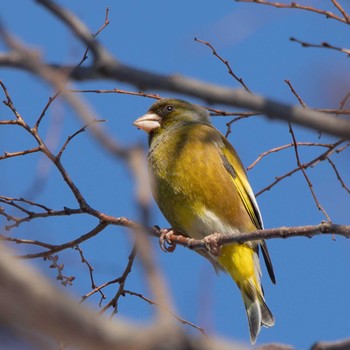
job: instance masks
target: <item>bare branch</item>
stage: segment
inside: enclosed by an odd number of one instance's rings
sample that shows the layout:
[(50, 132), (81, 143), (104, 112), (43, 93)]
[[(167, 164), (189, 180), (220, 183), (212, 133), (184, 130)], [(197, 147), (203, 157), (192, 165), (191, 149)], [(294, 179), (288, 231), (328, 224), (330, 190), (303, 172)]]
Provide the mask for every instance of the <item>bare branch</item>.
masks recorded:
[(78, 238), (60, 245), (56, 245), (48, 250), (42, 252), (30, 254), (27, 254), (23, 256), (20, 257), (26, 259), (31, 259), (41, 257), (47, 257), (53, 254), (66, 249), (71, 248), (95, 236), (104, 230), (108, 225), (106, 222), (102, 222), (97, 225), (97, 226), (87, 233), (83, 235)]
[[(109, 24), (110, 23), (108, 18), (109, 14), (109, 9), (107, 8), (106, 10), (104, 23), (103, 24), (98, 30), (96, 33), (92, 34), (93, 38), (96, 38)], [(88, 52), (90, 51), (90, 47), (88, 46), (85, 51), (81, 60), (77, 65), (77, 67), (81, 66), (88, 57)]]
[(254, 350), (294, 350), (296, 349), (292, 346), (284, 344), (278, 343), (267, 343), (269, 344), (264, 344), (260, 346), (255, 347)]
[(344, 339), (346, 340), (342, 340), (333, 342), (326, 341), (328, 342), (319, 342), (315, 344), (311, 347), (311, 350), (348, 350), (350, 346), (350, 339)]
[(13, 242), (14, 242), (17, 244), (28, 244), (37, 246), (49, 249), (53, 249), (54, 247), (54, 245), (39, 241), (36, 240), (24, 239), (17, 238), (4, 236), (5, 235), (0, 235), (0, 239), (4, 241)]
[[(336, 142), (323, 153), (310, 161), (302, 164), (301, 166), (305, 169), (314, 166), (321, 161), (323, 161), (331, 154), (337, 152), (337, 147), (341, 145), (345, 142), (342, 138)], [(256, 193), (256, 196), (258, 196), (265, 192), (269, 190), (281, 181), (286, 178), (301, 170), (301, 167), (298, 166), (292, 170), (280, 176), (277, 176), (273, 182), (261, 190)]]
[(119, 278), (118, 279), (119, 287), (117, 292), (113, 298), (103, 307), (100, 313), (102, 314), (106, 311), (111, 307), (113, 307), (113, 314), (117, 313), (118, 309), (117, 310), (118, 300), (124, 293), (124, 288), (126, 280), (131, 271), (135, 258), (137, 250), (136, 251), (136, 246), (134, 245), (130, 254), (128, 258), (128, 262), (121, 277)]
[(194, 38), (194, 40), (205, 45), (211, 49), (212, 50), (212, 54), (216, 57), (227, 67), (229, 75), (231, 75), (238, 83), (242, 85), (242, 86), (247, 92), (252, 93), (251, 91), (244, 82), (243, 79), (238, 77), (233, 71), (228, 61), (221, 57), (213, 46), (213, 45), (208, 42), (201, 40), (197, 38)]
[[(299, 226), (291, 227), (283, 227), (270, 229), (258, 230), (251, 232), (240, 233), (228, 235), (215, 233), (207, 237), (206, 240), (198, 240), (183, 236), (179, 233), (172, 229), (174, 233), (167, 238), (173, 243), (178, 244), (194, 250), (201, 249), (211, 250), (207, 243), (212, 239), (217, 247), (232, 243), (244, 243), (250, 241), (256, 241), (268, 239), (279, 238), (304, 237), (311, 238), (317, 235), (326, 234), (334, 234), (343, 236), (350, 239), (350, 226), (334, 224), (329, 222), (323, 222), (318, 225)], [(154, 226), (152, 230), (155, 235), (160, 236), (164, 229), (160, 229)]]
[(111, 60), (114, 61), (114, 60), (98, 41), (95, 40), (95, 36), (91, 35), (91, 32), (87, 28), (84, 23), (79, 20), (76, 16), (68, 11), (68, 10), (49, 0), (35, 0), (40, 4), (44, 6), (65, 23), (73, 32), (93, 53), (96, 63), (98, 66), (102, 65)]
[(301, 171), (307, 183), (313, 198), (317, 207), (325, 216), (328, 221), (331, 222), (331, 219), (327, 213), (324, 208), (320, 203), (317, 197), (313, 188), (313, 185), (309, 177), (306, 172), (305, 168), (304, 168), (302, 162), (301, 164), (299, 153), (298, 146), (294, 131), (292, 126), (290, 122), (289, 124), (289, 131), (292, 137), (293, 141), (294, 148), (296, 160), (298, 167)]
[[(337, 136), (350, 138), (350, 122), (346, 120), (338, 120), (335, 124), (332, 117), (309, 109), (305, 109), (266, 99), (260, 96), (251, 94), (243, 90), (229, 88), (178, 75), (170, 76), (158, 74), (128, 66), (111, 59), (108, 53), (108, 59), (103, 59), (103, 69), (94, 65), (87, 67), (73, 67), (50, 65), (41, 62), (35, 53), (28, 49), (18, 48), (19, 44), (13, 44), (14, 39), (9, 37), (2, 27), (1, 34), (7, 43), (15, 52), (8, 55), (0, 55), (0, 66), (8, 66), (25, 69), (43, 78), (55, 86), (58, 91), (64, 91), (65, 80), (62, 76), (62, 72), (71, 72), (69, 77), (76, 80), (111, 79), (131, 84), (142, 90), (153, 89), (178, 93), (200, 98), (208, 103), (214, 103), (249, 109), (264, 114), (270, 118), (288, 121)], [(73, 100), (69, 93), (65, 91), (64, 96), (67, 100), (81, 115), (90, 116), (90, 112), (78, 100)], [(101, 51), (100, 56), (105, 56), (105, 49)], [(96, 50), (101, 47), (97, 45)], [(123, 154), (122, 149), (119, 154)], [(85, 122), (95, 118), (91, 118)]]
[(49, 99), (47, 103), (41, 113), (36, 123), (35, 122), (34, 130), (37, 131), (42, 120), (46, 113), (48, 109), (51, 105), (60, 95), (58, 92), (51, 97), (49, 97)]
[(298, 9), (311, 12), (322, 15), (326, 16), (326, 18), (330, 18), (339, 21), (343, 23), (348, 24), (350, 23), (349, 20), (343, 17), (340, 17), (333, 13), (329, 11), (324, 10), (315, 8), (311, 6), (301, 5), (295, 2), (291, 2), (290, 4), (285, 4), (277, 2), (268, 1), (262, 0), (235, 0), (238, 2), (254, 3), (271, 6), (273, 7), (287, 9)]
[[(289, 127), (289, 131), (291, 135), (293, 142), (294, 149), (297, 165), (298, 167), (301, 171), (307, 183), (313, 198), (318, 209), (321, 210), (329, 222), (331, 221), (330, 217), (329, 216), (323, 207), (320, 203), (317, 197), (313, 188), (313, 185), (306, 171), (301, 162), (298, 147), (298, 143), (291, 123), (290, 122), (288, 123)], [(292, 92), (296, 97), (303, 108), (307, 107), (305, 103), (296, 91), (289, 80), (285, 80), (285, 81), (290, 88)]]
[[(93, 289), (97, 288), (97, 285), (95, 284), (94, 277), (94, 273), (93, 275), (94, 269), (87, 259), (86, 259), (82, 249), (78, 245), (73, 248), (78, 251), (81, 258), (81, 262), (87, 266), (89, 271), (90, 278), (91, 284), (91, 288)], [(101, 300), (106, 299), (106, 297), (102, 291), (100, 290), (97, 291), (101, 294)]]
[(331, 0), (333, 4), (343, 16), (346, 22), (349, 23), (350, 23), (350, 18), (349, 16), (344, 9), (339, 3), (337, 0)]
[[(287, 149), (291, 147), (295, 147), (293, 143), (292, 143), (280, 146), (271, 149), (260, 154), (258, 157), (252, 164), (247, 167), (247, 170), (251, 170), (254, 167), (265, 157), (273, 153), (276, 153), (283, 150)], [(330, 144), (326, 144), (310, 142), (297, 142), (298, 147), (304, 146), (309, 147), (323, 147), (330, 148), (334, 145)]]
[(40, 147), (34, 147), (36, 148), (32, 148), (32, 149), (15, 152), (4, 152), (4, 155), (2, 156), (0, 156), (0, 160), (7, 159), (9, 158), (21, 156), (29, 154), (38, 152), (40, 151)]
[(327, 156), (327, 161), (329, 162), (335, 173), (337, 178), (341, 184), (341, 185), (350, 195), (350, 188), (346, 185), (341, 176), (334, 162), (328, 157)]
[[(264, 114), (273, 119), (279, 119), (291, 122), (338, 136), (345, 137), (349, 137), (350, 133), (350, 122), (345, 120), (339, 120), (335, 124), (333, 118), (315, 111), (298, 107), (288, 105), (274, 101), (265, 99), (260, 96), (251, 94), (244, 91), (207, 83), (178, 75), (174, 76), (169, 76), (154, 74), (150, 72), (138, 70), (125, 65), (110, 67), (109, 75), (104, 78), (115, 79), (124, 82), (146, 89), (155, 89), (165, 91), (170, 91), (200, 98), (209, 103), (223, 104), (229, 106), (245, 108)], [(90, 73), (81, 66), (80, 78), (87, 77)]]
[(303, 108), (307, 108), (307, 105), (306, 104), (299, 95), (296, 91), (293, 86), (289, 80), (285, 80), (286, 83), (289, 87), (294, 96), (296, 97), (299, 103)]
[(339, 106), (339, 108), (342, 112), (344, 109), (344, 107), (346, 103), (350, 97), (350, 92), (348, 92), (348, 94), (347, 92), (341, 101), (340, 100)]
[(290, 41), (298, 43), (303, 47), (308, 48), (325, 48), (337, 51), (339, 51), (346, 54), (346, 55), (350, 56), (350, 49), (347, 49), (335, 46), (330, 44), (326, 42), (322, 42), (321, 44), (314, 44), (299, 40), (291, 36)]
[(8, 253), (1, 246), (0, 263), (0, 277), (2, 282), (0, 286), (0, 304), (1, 312), (0, 317), (2, 325), (15, 329), (17, 334), (28, 337), (28, 331), (32, 331), (36, 334), (42, 334), (73, 347), (90, 350), (105, 349), (117, 350), (168, 349), (170, 343), (172, 349), (177, 350), (186, 348), (190, 350), (203, 349), (237, 349), (234, 344), (229, 345), (217, 341), (215, 348), (212, 340), (190, 340), (175, 327), (171, 329), (162, 327), (161, 325), (144, 327), (139, 325), (132, 326), (124, 321), (110, 321), (79, 305), (60, 292), (29, 266), (22, 263)]
[(94, 89), (86, 90), (88, 89), (83, 90), (73, 89), (69, 91), (73, 92), (90, 93), (101, 93), (105, 94), (114, 93), (128, 95), (145, 97), (155, 99), (160, 99), (161, 97), (160, 95), (156, 94), (148, 94), (144, 92), (140, 91), (136, 92), (123, 90), (115, 88), (113, 89), (106, 90), (102, 89)]
[(63, 286), (72, 285), (75, 278), (74, 276), (67, 276), (62, 273), (63, 269), (64, 269), (64, 265), (63, 263), (59, 264), (58, 262), (59, 256), (57, 255), (51, 255), (47, 257), (46, 256), (45, 260), (51, 261), (50, 268), (58, 270), (57, 271), (57, 275), (56, 279), (60, 281)]
[(326, 113), (338, 115), (350, 115), (350, 110), (346, 109), (335, 109), (327, 108), (329, 109), (321, 108), (315, 108), (314, 110), (324, 113)]
[[(186, 320), (185, 320), (169, 310), (165, 310), (168, 312), (180, 322), (185, 325), (188, 325), (194, 328), (200, 332), (204, 335), (207, 335), (204, 329), (198, 326), (193, 323)], [(150, 299), (139, 293), (134, 292), (129, 290), (124, 290), (124, 295), (130, 295), (135, 296), (145, 301), (151, 305), (160, 306), (156, 302)]]
[(90, 123), (85, 125), (73, 134), (69, 136), (68, 137), (66, 141), (61, 148), (56, 157), (56, 159), (60, 159), (67, 146), (71, 141), (71, 140), (79, 134), (83, 132), (89, 127), (94, 124), (97, 123), (105, 122), (105, 120), (95, 120), (97, 119), (93, 120)]
[[(121, 281), (121, 277), (119, 277), (115, 279), (110, 281), (106, 282), (99, 286), (94, 288), (94, 289), (82, 296), (80, 303), (82, 303), (88, 298), (94, 294), (101, 291), (108, 286), (114, 284), (118, 283)], [(102, 300), (101, 298), (100, 307), (101, 305)]]

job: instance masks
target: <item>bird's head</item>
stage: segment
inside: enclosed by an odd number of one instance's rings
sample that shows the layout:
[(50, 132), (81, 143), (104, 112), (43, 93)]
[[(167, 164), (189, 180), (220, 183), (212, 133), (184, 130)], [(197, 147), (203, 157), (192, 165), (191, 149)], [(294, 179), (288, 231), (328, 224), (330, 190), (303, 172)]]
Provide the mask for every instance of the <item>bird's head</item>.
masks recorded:
[(202, 107), (183, 100), (175, 99), (160, 99), (152, 105), (146, 114), (135, 120), (133, 124), (138, 128), (143, 130), (148, 133), (152, 133), (157, 130), (164, 130), (179, 125), (184, 125), (193, 123), (204, 124), (210, 124), (208, 111)]

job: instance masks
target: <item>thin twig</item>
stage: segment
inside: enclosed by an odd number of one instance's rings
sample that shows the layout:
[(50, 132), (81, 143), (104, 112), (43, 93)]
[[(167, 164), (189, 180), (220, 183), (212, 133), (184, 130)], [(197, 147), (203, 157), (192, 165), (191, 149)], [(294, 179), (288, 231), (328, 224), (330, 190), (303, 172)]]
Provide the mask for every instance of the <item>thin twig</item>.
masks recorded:
[(318, 111), (324, 113), (335, 114), (336, 116), (341, 115), (350, 115), (350, 110), (348, 109), (334, 109), (328, 108), (330, 109), (320, 108), (316, 108), (313, 110)]
[(4, 241), (13, 242), (17, 244), (26, 244), (33, 245), (49, 249), (53, 249), (55, 246), (55, 245), (35, 240), (26, 239), (22, 239), (18, 238), (10, 237), (2, 235), (0, 235), (0, 239)]
[(226, 123), (227, 131), (226, 129), (225, 137), (228, 138), (232, 131), (232, 125), (237, 122), (241, 120), (246, 119), (250, 117), (258, 115), (259, 114), (253, 113), (251, 113), (245, 114), (244, 113)]
[(326, 42), (322, 42), (321, 44), (315, 44), (307, 42), (292, 37), (291, 36), (290, 41), (298, 43), (303, 47), (308, 48), (325, 48), (337, 51), (344, 53), (349, 56), (350, 56), (350, 49), (347, 49), (335, 46), (330, 44)]
[(105, 94), (114, 93), (127, 95), (145, 97), (155, 99), (160, 99), (161, 97), (160, 95), (156, 94), (151, 94), (140, 91), (136, 92), (137, 91), (129, 91), (115, 88), (113, 89), (72, 89), (68, 90), (71, 92), (80, 93), (90, 93)]
[[(331, 155), (331, 154), (336, 152), (337, 147), (345, 142), (345, 140), (341, 139), (336, 142), (326, 151), (320, 155), (313, 159), (308, 162), (302, 164), (302, 168), (306, 169), (315, 165), (319, 162), (325, 160), (327, 156)], [(277, 184), (284, 179), (288, 177), (301, 170), (299, 166), (291, 170), (280, 176), (275, 177), (275, 179), (272, 183), (265, 187), (254, 195), (258, 196), (274, 187)]]
[[(104, 22), (102, 25), (92, 36), (95, 39), (109, 24), (109, 10), (107, 7), (106, 9)], [(88, 57), (88, 53), (90, 49), (90, 46), (87, 46), (87, 47), (80, 62), (77, 64), (76, 68), (81, 66), (87, 59)]]
[(290, 81), (286, 79), (287, 80), (284, 80), (289, 87), (294, 96), (296, 97), (300, 105), (304, 108), (308, 108), (308, 107), (305, 102), (304, 102), (300, 96), (296, 91)]
[[(254, 167), (265, 157), (270, 154), (278, 152), (295, 146), (294, 145), (293, 143), (292, 143), (280, 146), (271, 149), (260, 154), (256, 160), (250, 165), (247, 168), (248, 171), (252, 169)], [(306, 146), (307, 147), (323, 147), (328, 148), (332, 147), (332, 144), (327, 144), (311, 142), (297, 142), (298, 147)]]
[[(204, 329), (203, 328), (198, 326), (193, 323), (186, 320), (180, 317), (170, 310), (166, 310), (167, 312), (175, 318), (181, 323), (185, 325), (188, 325), (194, 328), (200, 332), (204, 335), (207, 335)], [(139, 293), (134, 292), (129, 290), (124, 290), (124, 295), (128, 294), (134, 296), (135, 296), (145, 301), (151, 305), (154, 305), (160, 307), (158, 303), (150, 299)]]
[(0, 160), (7, 159), (9, 158), (21, 156), (38, 152), (40, 151), (40, 147), (36, 147), (31, 149), (15, 152), (4, 152), (4, 155), (2, 156), (0, 156)]
[(41, 257), (45, 257), (45, 258), (53, 254), (69, 248), (75, 247), (76, 245), (80, 244), (102, 232), (108, 225), (107, 223), (103, 222), (101, 222), (94, 228), (85, 234), (76, 239), (73, 240), (60, 245), (56, 245), (52, 248), (42, 252), (23, 255), (19, 257), (25, 259), (31, 259)]
[(233, 71), (228, 61), (220, 56), (212, 44), (206, 41), (201, 40), (197, 38), (194, 38), (194, 40), (205, 45), (211, 49), (212, 50), (212, 54), (220, 60), (225, 65), (228, 70), (229, 75), (231, 75), (238, 83), (242, 85), (242, 86), (247, 92), (252, 93), (251, 91), (244, 82), (243, 79), (238, 77)]
[(5, 103), (11, 110), (14, 114), (19, 125), (25, 129), (36, 141), (41, 152), (43, 152), (50, 161), (54, 164), (61, 175), (63, 179), (70, 189), (79, 204), (80, 208), (87, 210), (90, 208), (87, 202), (75, 184), (71, 179), (62, 164), (59, 158), (54, 156), (45, 143), (39, 134), (35, 129), (30, 127), (24, 120), (15, 108), (7, 90), (4, 84), (0, 80), (0, 84), (6, 96), (7, 100)]
[(87, 128), (96, 123), (101, 123), (106, 121), (104, 120), (99, 120), (95, 119), (90, 122), (90, 123), (85, 125), (73, 134), (67, 137), (67, 139), (63, 145), (62, 146), (56, 157), (56, 159), (60, 159), (62, 155), (66, 148), (73, 138), (77, 136), (79, 134), (86, 131)]
[(346, 94), (340, 102), (339, 104), (339, 108), (342, 112), (343, 110), (343, 109), (346, 103), (350, 97), (350, 92), (346, 93)]
[(123, 295), (124, 291), (124, 288), (126, 280), (131, 271), (135, 258), (137, 251), (136, 245), (134, 245), (128, 258), (128, 262), (121, 277), (118, 279), (119, 287), (114, 297), (102, 308), (100, 312), (101, 314), (103, 313), (111, 307), (113, 307), (113, 310), (112, 315), (116, 314), (118, 311), (118, 302), (119, 298)]
[(346, 22), (349, 23), (350, 23), (350, 18), (346, 11), (344, 9), (339, 3), (337, 0), (331, 0), (334, 5), (339, 11), (343, 16)]
[(35, 0), (40, 4), (44, 6), (56, 16), (71, 29), (76, 36), (93, 52), (94, 58), (98, 65), (103, 65), (110, 60), (114, 60), (111, 56), (98, 41), (96, 41), (94, 37), (90, 32), (83, 22), (72, 13), (66, 9), (60, 6), (52, 1), (48, 0)]
[(311, 6), (301, 5), (295, 2), (291, 2), (290, 4), (285, 4), (277, 2), (268, 1), (262, 0), (235, 0), (238, 2), (254, 3), (271, 6), (273, 7), (287, 9), (298, 9), (307, 11), (326, 16), (326, 18), (330, 18), (341, 22), (346, 24), (350, 24), (349, 23), (345, 18), (337, 16), (337, 15), (329, 11), (318, 9)]
[(62, 282), (60, 283), (64, 286), (72, 285), (75, 278), (74, 276), (67, 276), (62, 273), (62, 272), (64, 268), (64, 264), (59, 264), (58, 261), (59, 258), (58, 255), (50, 255), (43, 258), (46, 260), (51, 261), (50, 268), (58, 270), (57, 271), (57, 275), (56, 279)]
[(94, 294), (101, 291), (101, 290), (110, 285), (113, 284), (119, 283), (121, 279), (121, 277), (119, 277), (115, 279), (104, 283), (101, 285), (96, 287), (92, 290), (84, 295), (83, 295), (81, 300), (80, 303), (82, 303), (88, 298)]
[(35, 124), (33, 129), (36, 131), (37, 131), (41, 122), (47, 111), (51, 105), (60, 95), (61, 94), (57, 92), (51, 97), (49, 97), (48, 101), (41, 113), (36, 123)]
[[(289, 132), (291, 135), (293, 143), (294, 149), (297, 165), (300, 169), (307, 183), (313, 198), (318, 209), (321, 210), (329, 222), (332, 221), (323, 207), (320, 203), (317, 197), (313, 188), (313, 185), (305, 169), (304, 169), (300, 160), (298, 145), (294, 131), (291, 123), (290, 122), (288, 123), (289, 127)], [(307, 108), (307, 105), (305, 103), (296, 91), (293, 86), (289, 80), (285, 80), (285, 81), (290, 88), (292, 92), (296, 97), (303, 108)]]
[(339, 181), (342, 187), (350, 194), (350, 189), (345, 183), (340, 175), (340, 174), (334, 162), (328, 157), (326, 157), (326, 160), (329, 162), (335, 173), (337, 178)]
[(291, 123), (289, 123), (289, 131), (292, 137), (293, 141), (294, 148), (297, 165), (298, 167), (301, 171), (307, 183), (313, 198), (318, 209), (325, 215), (326, 219), (330, 222), (331, 220), (329, 216), (323, 207), (320, 203), (314, 191), (312, 182), (307, 174), (305, 169), (302, 164), (300, 160), (299, 152), (297, 143), (293, 128), (292, 127)]
[[(93, 276), (94, 269), (87, 259), (86, 259), (82, 249), (78, 246), (80, 245), (77, 245), (73, 248), (78, 251), (81, 258), (81, 262), (84, 264), (88, 267), (91, 284), (91, 288), (94, 289), (97, 287), (94, 280), (94, 274)], [(101, 294), (101, 299), (106, 299), (106, 297), (102, 291), (101, 289), (97, 291)]]

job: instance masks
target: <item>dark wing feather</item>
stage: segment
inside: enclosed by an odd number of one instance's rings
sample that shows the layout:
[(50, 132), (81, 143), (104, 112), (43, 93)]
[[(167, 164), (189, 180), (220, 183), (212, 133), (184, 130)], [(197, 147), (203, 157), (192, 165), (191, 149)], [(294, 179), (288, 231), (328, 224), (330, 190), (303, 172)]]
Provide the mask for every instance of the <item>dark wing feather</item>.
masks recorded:
[[(223, 163), (226, 169), (230, 174), (237, 188), (242, 200), (251, 219), (257, 229), (263, 229), (263, 223), (260, 211), (259, 209), (253, 192), (248, 181), (244, 168), (231, 144), (222, 136), (222, 140), (225, 147), (222, 150), (222, 155), (221, 155)], [(266, 242), (262, 240), (260, 244), (267, 270), (272, 282), (275, 284), (276, 280), (270, 256), (267, 247)]]
[(268, 273), (273, 284), (276, 284), (276, 280), (272, 263), (268, 250), (265, 240), (260, 243), (260, 245), (265, 263)]

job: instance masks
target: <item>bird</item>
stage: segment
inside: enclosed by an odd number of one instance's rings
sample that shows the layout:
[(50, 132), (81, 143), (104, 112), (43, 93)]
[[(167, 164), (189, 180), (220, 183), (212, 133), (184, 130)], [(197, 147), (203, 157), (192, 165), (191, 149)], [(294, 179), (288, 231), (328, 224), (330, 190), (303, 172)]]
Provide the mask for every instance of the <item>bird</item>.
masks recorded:
[[(134, 121), (133, 125), (148, 133), (149, 147), (147, 158), (152, 194), (161, 212), (175, 231), (195, 239), (202, 239), (214, 233), (227, 234), (249, 233), (263, 228), (263, 222), (259, 208), (242, 163), (234, 148), (222, 133), (214, 127), (210, 121), (208, 109), (183, 100), (171, 98), (163, 98), (156, 101), (149, 109), (147, 113)], [(255, 344), (261, 326), (272, 327), (275, 323), (274, 317), (265, 301), (261, 280), (261, 270), (258, 256), (260, 248), (272, 283), (276, 283), (275, 274), (265, 240), (241, 243), (235, 243), (222, 246), (218, 257), (205, 250), (198, 250), (199, 253), (209, 260), (217, 271), (223, 270), (229, 274), (240, 289), (248, 320), (251, 344)]]

